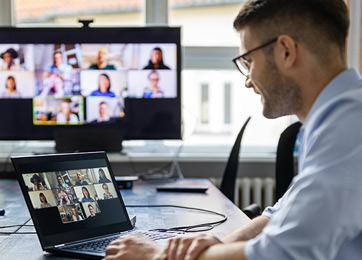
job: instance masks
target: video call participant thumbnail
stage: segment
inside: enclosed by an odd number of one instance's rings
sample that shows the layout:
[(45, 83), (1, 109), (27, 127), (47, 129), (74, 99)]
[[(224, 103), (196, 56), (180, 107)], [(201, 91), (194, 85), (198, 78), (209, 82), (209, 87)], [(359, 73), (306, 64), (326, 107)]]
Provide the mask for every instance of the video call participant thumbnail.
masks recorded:
[(77, 181), (76, 179), (75, 185), (88, 185), (89, 183), (85, 180), (83, 179), (84, 177), (80, 171), (77, 171), (76, 173), (77, 177)]
[(143, 95), (144, 98), (163, 98), (164, 96), (164, 92), (160, 87), (159, 85), (160, 75), (157, 71), (153, 70), (148, 75), (149, 85), (146, 87), (145, 87)]
[(59, 106), (59, 111), (56, 118), (57, 124), (77, 124), (79, 123), (79, 119), (78, 118), (71, 110), (70, 102), (66, 100), (65, 100), (61, 102)]
[(20, 70), (20, 65), (15, 63), (15, 59), (18, 58), (18, 53), (14, 48), (10, 48), (5, 51), (5, 52), (0, 54), (0, 58), (3, 59), (3, 63), (1, 66), (1, 70)]
[(14, 77), (15, 76), (8, 76), (6, 80), (5, 87), (5, 91), (3, 91), (1, 97), (4, 98), (21, 98), (21, 95), (19, 91), (17, 91), (16, 85), (16, 81)]
[(111, 83), (110, 78), (107, 74), (103, 73), (99, 75), (98, 84), (98, 89), (91, 92), (90, 96), (103, 96), (114, 97), (116, 96), (114, 92), (111, 91)]
[(151, 57), (150, 57), (148, 65), (143, 68), (144, 69), (149, 69), (153, 70), (158, 69), (171, 69), (166, 65), (164, 64), (163, 57), (163, 53), (161, 48), (159, 47), (155, 47), (151, 52)]
[(97, 61), (97, 63), (93, 64), (89, 67), (89, 69), (104, 70), (116, 70), (116, 68), (114, 65), (110, 64), (108, 64), (108, 50), (105, 48), (100, 48), (98, 52)]
[(52, 207), (51, 205), (47, 200), (46, 195), (45, 197), (44, 193), (40, 193), (39, 196), (39, 197), (41, 204), (41, 208), (45, 208)]

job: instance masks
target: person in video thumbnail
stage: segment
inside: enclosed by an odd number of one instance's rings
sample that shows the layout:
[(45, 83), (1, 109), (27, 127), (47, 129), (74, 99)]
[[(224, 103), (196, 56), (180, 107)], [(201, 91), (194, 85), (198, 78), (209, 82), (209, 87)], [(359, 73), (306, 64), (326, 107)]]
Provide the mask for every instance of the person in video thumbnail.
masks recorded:
[(115, 95), (111, 90), (110, 92), (111, 86), (111, 82), (109, 76), (106, 74), (100, 74), (99, 77), (99, 85), (98, 89), (92, 92), (91, 92), (90, 96), (102, 96), (115, 97)]
[(60, 103), (59, 111), (60, 110), (57, 115), (57, 124), (77, 124), (79, 121), (77, 116), (71, 112), (70, 106), (70, 102), (66, 100), (65, 100)]
[(105, 48), (100, 48), (98, 52), (97, 61), (97, 63), (96, 64), (92, 64), (89, 68), (89, 69), (106, 70), (114, 70), (116, 69), (114, 65), (110, 64), (108, 64), (108, 50)]
[(92, 123), (97, 123), (108, 122), (112, 119), (111, 118), (109, 114), (109, 104), (103, 101), (99, 103), (99, 117), (91, 122)]
[(72, 220), (75, 221), (83, 220), (84, 219), (82, 215), (83, 214), (81, 214), (77, 211), (75, 207), (72, 207), (71, 212), (72, 210)]
[(156, 71), (151, 71), (148, 76), (149, 84), (149, 86), (144, 89), (143, 96), (145, 98), (162, 98), (164, 97), (164, 93), (160, 88), (158, 84), (159, 82), (160, 76), (158, 72)]
[(78, 179), (75, 183), (75, 185), (88, 185), (88, 182), (85, 180), (83, 180), (83, 176), (80, 171), (78, 171), (76, 172), (77, 178)]
[(103, 182), (102, 187), (104, 191), (104, 194), (103, 195), (104, 199), (110, 199), (115, 197), (109, 192), (109, 188), (107, 184), (105, 182), (104, 184)]
[(62, 189), (60, 192), (60, 205), (70, 205), (71, 203), (70, 199), (69, 198), (68, 193), (64, 190)]
[(34, 174), (31, 178), (30, 180), (32, 184), (33, 182), (34, 187), (33, 185), (33, 190), (44, 190), (44, 186), (43, 186), (41, 178), (36, 174)]
[(104, 171), (103, 169), (99, 169), (98, 173), (99, 175), (99, 183), (104, 183), (111, 182), (106, 176)]
[(20, 70), (20, 66), (17, 64), (15, 64), (14, 59), (18, 58), (18, 53), (15, 49), (11, 48), (10, 48), (0, 55), (0, 58), (4, 60), (4, 61), (1, 67), (1, 70)]
[(93, 206), (90, 204), (88, 204), (88, 209), (90, 213), (89, 217), (94, 217), (95, 216), (95, 212)]
[(62, 188), (68, 188), (68, 184), (64, 183), (62, 177), (58, 175), (57, 177), (58, 185), (56, 187), (61, 189)]
[(64, 80), (68, 80), (70, 77), (70, 72), (73, 68), (71, 66), (65, 63), (63, 63), (63, 56), (61, 52), (56, 50), (53, 54), (53, 64), (43, 73), (44, 83), (44, 88), (41, 94), (42, 95), (53, 95), (59, 97), (65, 96), (64, 95)]
[(50, 202), (49, 204), (44, 194), (42, 192), (41, 194), (40, 192), (39, 197), (41, 204), (41, 208), (46, 208), (51, 207), (51, 206)]
[(71, 71), (72, 67), (72, 66), (63, 62), (63, 56), (62, 52), (58, 51), (55, 51), (53, 54), (53, 64), (47, 69), (46, 73), (51, 74), (49, 73), (54, 73), (58, 75), (59, 77), (63, 77), (63, 73)]
[(90, 194), (87, 188), (86, 187), (82, 187), (82, 189), (83, 197), (81, 201), (84, 202), (94, 202), (94, 199), (90, 197)]
[(16, 86), (16, 82), (14, 77), (12, 76), (8, 76), (8, 77), (5, 84), (6, 90), (2, 93), (1, 97), (4, 98), (21, 98), (21, 96), (20, 92), (17, 91)]
[(151, 70), (158, 69), (171, 69), (163, 63), (163, 56), (162, 49), (158, 47), (156, 47), (152, 50), (150, 59), (148, 65), (143, 68), (144, 69), (153, 69)]

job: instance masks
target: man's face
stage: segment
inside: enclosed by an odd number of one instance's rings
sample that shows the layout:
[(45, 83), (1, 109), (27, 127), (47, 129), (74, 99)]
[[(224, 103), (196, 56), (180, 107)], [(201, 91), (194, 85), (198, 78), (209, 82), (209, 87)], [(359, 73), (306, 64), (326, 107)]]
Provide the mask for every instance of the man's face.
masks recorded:
[(101, 62), (106, 62), (107, 60), (107, 53), (103, 51), (99, 51), (98, 54), (98, 61)]
[(62, 57), (61, 53), (58, 53), (54, 54), (54, 64), (57, 68), (61, 65), (62, 61)]
[(100, 104), (99, 109), (99, 113), (101, 117), (105, 117), (108, 116), (108, 107), (105, 103), (101, 103), (103, 104)]
[(159, 77), (157, 73), (152, 73), (152, 75), (151, 73), (149, 77), (150, 85), (151, 85), (155, 87), (157, 87), (159, 82)]
[(95, 214), (93, 207), (89, 207), (89, 211), (92, 216), (96, 215)]
[[(273, 48), (272, 52), (266, 54), (264, 49), (257, 50), (246, 57), (246, 58), (250, 60), (250, 72), (245, 84), (247, 88), (252, 88), (257, 94), (261, 95), (261, 101), (263, 105), (263, 115), (267, 118), (276, 118), (282, 116), (296, 113), (300, 104), (300, 88), (292, 78), (285, 76), (276, 63), (274, 53), (275, 44), (272, 45), (265, 48)], [(241, 41), (241, 49), (242, 53), (252, 49), (264, 43), (259, 41), (253, 33), (249, 26), (239, 32)]]
[(61, 186), (62, 184), (63, 183), (61, 178), (60, 177), (56, 178), (58, 179), (58, 182)]
[(81, 181), (83, 177), (81, 173), (79, 172), (75, 173), (77, 174), (77, 177), (79, 181)]

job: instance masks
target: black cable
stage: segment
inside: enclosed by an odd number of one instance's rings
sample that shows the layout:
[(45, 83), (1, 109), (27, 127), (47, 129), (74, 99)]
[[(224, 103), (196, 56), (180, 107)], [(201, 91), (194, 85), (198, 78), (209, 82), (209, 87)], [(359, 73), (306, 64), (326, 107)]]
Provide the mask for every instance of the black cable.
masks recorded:
[(198, 232), (212, 230), (214, 227), (223, 223), (227, 220), (227, 216), (221, 213), (214, 211), (205, 209), (190, 207), (174, 205), (124, 205), (127, 207), (147, 207), (151, 208), (160, 207), (167, 207), (178, 208), (197, 211), (208, 213), (220, 216), (222, 217), (222, 219), (218, 221), (209, 222), (205, 223), (186, 226), (182, 226), (169, 228), (165, 229), (153, 229), (148, 231), (170, 232), (178, 231), (187, 232)]
[(0, 229), (5, 228), (11, 228), (16, 227), (18, 228), (14, 231), (10, 232), (0, 232), (1, 235), (5, 235), (20, 234), (36, 234), (36, 232), (17, 232), (23, 227), (32, 227), (35, 225), (27, 225), (27, 223), (32, 219), (30, 218), (27, 220), (22, 224), (17, 225), (13, 225), (1, 226)]

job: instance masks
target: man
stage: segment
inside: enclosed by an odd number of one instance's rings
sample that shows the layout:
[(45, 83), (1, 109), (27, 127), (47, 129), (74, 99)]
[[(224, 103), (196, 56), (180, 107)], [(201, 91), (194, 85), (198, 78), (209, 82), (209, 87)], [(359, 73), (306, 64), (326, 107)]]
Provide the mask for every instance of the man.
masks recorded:
[[(248, 0), (233, 23), (240, 36), (242, 55), (234, 60), (240, 70), (246, 77), (246, 87), (251, 88), (260, 95), (263, 106), (263, 114), (270, 119), (290, 114), (296, 114), (303, 125), (298, 136), (300, 147), (298, 167), (300, 172), (293, 180), (290, 188), (274, 206), (266, 208), (263, 214), (221, 240), (211, 235), (199, 235), (192, 237), (182, 237), (171, 240), (165, 251), (150, 241), (140, 236), (135, 236), (120, 238), (108, 247), (106, 259), (129, 259), (124, 257), (133, 253), (132, 260), (143, 254), (143, 259), (230, 259), (349, 259), (362, 259), (362, 188), (362, 159), (362, 76), (354, 69), (347, 70), (345, 59), (345, 41), (349, 25), (347, 8), (343, 0)], [(142, 246), (148, 251), (141, 250)]]
[(112, 121), (110, 115), (109, 111), (109, 107), (108, 103), (107, 103), (103, 101), (99, 103), (99, 117), (91, 122), (92, 123), (102, 123)]
[(100, 48), (98, 52), (97, 61), (97, 63), (93, 64), (89, 67), (89, 69), (104, 70), (116, 70), (116, 68), (114, 65), (110, 64), (108, 64), (108, 50), (105, 48)]
[(88, 185), (88, 182), (85, 180), (83, 180), (83, 176), (81, 172), (79, 171), (76, 172), (77, 178), (77, 182), (76, 180), (75, 185)]
[(70, 74), (73, 67), (68, 64), (63, 62), (63, 54), (59, 51), (55, 51), (53, 54), (53, 63), (43, 74), (44, 84), (43, 82), (44, 87), (40, 95), (46, 96), (49, 95), (53, 95), (56, 97), (62, 97), (66, 94), (65, 91), (65, 86), (70, 79)]
[(62, 178), (61, 176), (57, 176), (58, 185), (55, 187), (60, 189), (63, 188), (68, 188), (68, 184), (64, 183)]
[(88, 207), (90, 215), (87, 217), (94, 217), (95, 216), (95, 212), (93, 206), (90, 204), (88, 204)]

